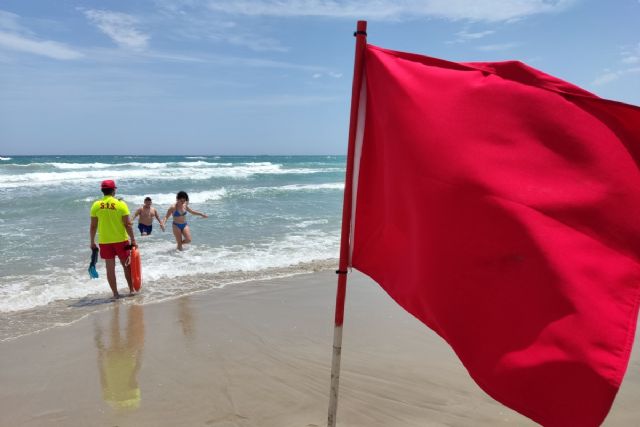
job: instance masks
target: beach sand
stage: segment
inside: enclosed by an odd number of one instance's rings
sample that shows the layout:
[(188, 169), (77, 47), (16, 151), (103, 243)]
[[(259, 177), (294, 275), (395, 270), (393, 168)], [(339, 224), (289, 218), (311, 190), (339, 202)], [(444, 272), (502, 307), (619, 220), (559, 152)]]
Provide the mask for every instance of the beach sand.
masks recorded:
[[(138, 305), (135, 297), (110, 304), (109, 310), (89, 316), (73, 324), (0, 343), (0, 422), (1, 426), (224, 426), (305, 427), (326, 425), (330, 372), (336, 278), (332, 271), (235, 285), (156, 304)], [(533, 422), (492, 400), (473, 382), (449, 347), (436, 335), (394, 303), (374, 282), (357, 272), (349, 275), (337, 420), (339, 426), (534, 426)], [(640, 426), (640, 358), (636, 347), (623, 384), (604, 426)]]

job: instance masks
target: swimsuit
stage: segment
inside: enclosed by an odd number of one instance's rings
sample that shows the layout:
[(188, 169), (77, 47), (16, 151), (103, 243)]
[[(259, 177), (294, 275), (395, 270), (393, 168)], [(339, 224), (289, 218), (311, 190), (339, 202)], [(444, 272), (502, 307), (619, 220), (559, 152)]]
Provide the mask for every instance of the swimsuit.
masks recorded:
[[(182, 231), (187, 226), (187, 222), (186, 221), (183, 223), (176, 223), (174, 220), (173, 225), (177, 227)], [(187, 216), (187, 212), (186, 210), (183, 212), (182, 213), (180, 212), (176, 209), (173, 213), (173, 217)]]
[(147, 225), (140, 223), (138, 223), (138, 228), (141, 234), (145, 234), (150, 235), (152, 231), (152, 225)]

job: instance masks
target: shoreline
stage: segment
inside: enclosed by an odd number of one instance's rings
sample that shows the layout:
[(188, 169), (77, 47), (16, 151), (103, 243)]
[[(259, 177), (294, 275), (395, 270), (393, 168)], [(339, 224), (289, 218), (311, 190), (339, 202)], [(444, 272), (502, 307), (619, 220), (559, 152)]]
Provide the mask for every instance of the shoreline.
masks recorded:
[[(127, 298), (72, 324), (0, 343), (0, 405), (5, 426), (85, 425), (151, 426), (168, 425), (258, 426), (271, 427), (296, 426), (310, 427), (326, 425), (330, 372), (336, 278), (331, 270), (267, 280), (250, 281), (143, 306)], [(445, 342), (392, 301), (376, 283), (356, 271), (348, 279), (337, 421), (339, 426), (535, 426), (533, 422), (489, 398), (472, 380)], [(640, 392), (640, 362), (637, 330), (636, 342), (623, 384), (604, 426), (619, 427), (637, 424), (640, 419), (637, 397)]]
[[(109, 288), (103, 274), (101, 280), (101, 292), (89, 294), (81, 298), (65, 299), (23, 310), (6, 312), (0, 312), (0, 343), (10, 341), (33, 334), (40, 333), (55, 328), (68, 326), (94, 313), (109, 309), (114, 302), (111, 297)], [(124, 277), (119, 269), (117, 273), (119, 289), (126, 300), (133, 298), (137, 303), (147, 305), (166, 302), (186, 296), (256, 281), (266, 281), (308, 274), (316, 272), (333, 270), (338, 263), (338, 259), (331, 258), (300, 263), (296, 265), (283, 267), (276, 267), (253, 271), (226, 271), (215, 274), (209, 273), (188, 276), (182, 279), (184, 283), (201, 285), (189, 287), (182, 293), (178, 293), (158, 296), (154, 294), (150, 295), (146, 287), (150, 284), (155, 287), (159, 281), (143, 282), (142, 292), (131, 297), (127, 295), (128, 291)]]

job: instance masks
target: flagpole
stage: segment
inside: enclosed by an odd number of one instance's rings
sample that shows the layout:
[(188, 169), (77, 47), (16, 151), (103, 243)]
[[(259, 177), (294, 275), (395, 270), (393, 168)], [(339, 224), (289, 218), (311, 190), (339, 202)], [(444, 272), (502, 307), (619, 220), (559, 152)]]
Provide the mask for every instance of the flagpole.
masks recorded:
[(355, 34), (356, 41), (352, 87), (351, 110), (346, 168), (341, 235), (340, 252), (337, 286), (335, 316), (330, 395), (328, 417), (328, 427), (336, 427), (336, 420), (342, 340), (342, 329), (344, 317), (344, 310), (346, 291), (347, 271), (349, 260), (349, 242), (352, 206), (352, 184), (353, 178), (355, 143), (363, 68), (362, 68), (366, 43), (366, 35), (367, 21), (358, 21)]

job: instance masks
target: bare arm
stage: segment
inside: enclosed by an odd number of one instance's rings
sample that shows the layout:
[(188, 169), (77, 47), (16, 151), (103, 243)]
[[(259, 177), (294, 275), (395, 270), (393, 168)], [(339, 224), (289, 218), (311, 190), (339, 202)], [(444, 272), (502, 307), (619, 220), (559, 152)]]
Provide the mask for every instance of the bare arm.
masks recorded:
[(160, 223), (165, 224), (166, 224), (166, 221), (170, 218), (173, 213), (175, 209), (176, 208), (172, 205), (167, 211), (167, 212), (163, 221)]
[(195, 215), (201, 216), (203, 218), (208, 218), (208, 216), (206, 214), (193, 210), (188, 206), (186, 206), (186, 211), (187, 211), (192, 214)]
[(91, 217), (90, 228), (90, 246), (92, 249), (97, 247), (95, 241), (95, 237), (97, 232), (98, 218), (96, 217)]
[(159, 223), (162, 230), (164, 231), (164, 224), (160, 217), (159, 217), (157, 209), (154, 208), (154, 213), (155, 217)]
[(137, 217), (141, 214), (142, 208), (138, 208), (135, 213), (132, 219), (131, 218), (132, 223), (136, 218)]
[(137, 246), (133, 229), (131, 224), (132, 224), (130, 220), (128, 215), (125, 215), (121, 217), (127, 233), (129, 235), (130, 243), (133, 246)]

